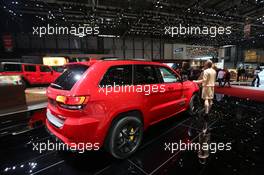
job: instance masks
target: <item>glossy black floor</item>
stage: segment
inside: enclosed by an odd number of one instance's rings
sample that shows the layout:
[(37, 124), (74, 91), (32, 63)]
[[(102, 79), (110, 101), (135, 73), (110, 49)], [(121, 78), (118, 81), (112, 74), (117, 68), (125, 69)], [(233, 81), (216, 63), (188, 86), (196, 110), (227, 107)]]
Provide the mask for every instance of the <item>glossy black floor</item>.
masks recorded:
[(199, 142), (199, 133), (201, 136), (201, 131), (203, 123), (199, 117), (191, 118), (185, 113), (154, 126), (147, 130), (144, 136), (144, 141), (139, 151), (126, 160), (116, 160), (104, 152), (91, 152), (82, 154), (66, 153), (54, 151), (46, 151), (42, 154), (32, 150), (33, 146), (32, 143), (43, 142), (47, 141), (50, 137), (43, 127), (38, 127), (34, 129), (21, 130), (27, 126), (26, 122), (33, 113), (21, 114), (8, 117), (14, 119), (6, 123), (1, 118), (0, 141), (0, 174), (112, 174), (181, 174), (213, 174), (217, 175), (228, 174), (259, 174), (264, 171), (264, 156), (263, 152), (264, 139), (263, 135), (264, 131), (264, 104), (230, 97), (225, 97), (221, 95), (217, 95), (210, 117), (209, 128), (210, 138), (210, 142), (221, 143), (232, 143), (230, 151), (219, 151), (209, 154), (209, 158), (199, 159), (197, 151), (179, 151), (171, 152), (165, 149), (165, 144), (182, 142), (189, 143), (194, 143)]

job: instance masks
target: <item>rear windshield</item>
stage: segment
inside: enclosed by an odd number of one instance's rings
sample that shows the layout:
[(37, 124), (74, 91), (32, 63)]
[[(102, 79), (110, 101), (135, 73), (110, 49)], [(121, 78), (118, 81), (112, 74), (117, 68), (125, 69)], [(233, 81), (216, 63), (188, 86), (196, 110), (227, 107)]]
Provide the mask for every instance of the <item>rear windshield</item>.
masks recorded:
[(52, 89), (53, 88), (65, 90), (70, 90), (74, 85), (81, 77), (83, 74), (88, 68), (88, 66), (82, 65), (69, 65), (71, 66), (67, 66), (66, 71), (59, 77), (55, 80), (55, 82), (51, 84)]

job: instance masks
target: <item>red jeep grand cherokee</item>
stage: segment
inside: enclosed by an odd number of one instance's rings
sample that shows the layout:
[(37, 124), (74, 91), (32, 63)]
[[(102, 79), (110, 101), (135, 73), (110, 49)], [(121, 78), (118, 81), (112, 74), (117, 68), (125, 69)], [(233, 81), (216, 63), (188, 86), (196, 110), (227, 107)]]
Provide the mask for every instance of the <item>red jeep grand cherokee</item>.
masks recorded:
[(7, 62), (4, 62), (0, 63), (0, 75), (20, 75), (22, 79), (23, 84), (27, 86), (45, 84), (49, 84), (55, 80), (55, 79), (61, 75), (61, 72), (56, 71), (52, 70), (52, 68), (50, 66), (38, 64), (24, 63)]
[(151, 125), (182, 112), (188, 110), (192, 115), (196, 110), (196, 102), (199, 98), (196, 94), (198, 90), (198, 86), (194, 83), (190, 81), (182, 81), (180, 76), (167, 66), (160, 63), (141, 61), (119, 60), (97, 61), (81, 63), (74, 63), (67, 66), (68, 68), (55, 82), (51, 84), (47, 90), (47, 94), (49, 101), (47, 109), (47, 119), (46, 124), (49, 131), (62, 141), (69, 145), (83, 143), (85, 144), (90, 143), (97, 147), (103, 147), (115, 157), (121, 159), (127, 157), (137, 150), (142, 140), (143, 131)]

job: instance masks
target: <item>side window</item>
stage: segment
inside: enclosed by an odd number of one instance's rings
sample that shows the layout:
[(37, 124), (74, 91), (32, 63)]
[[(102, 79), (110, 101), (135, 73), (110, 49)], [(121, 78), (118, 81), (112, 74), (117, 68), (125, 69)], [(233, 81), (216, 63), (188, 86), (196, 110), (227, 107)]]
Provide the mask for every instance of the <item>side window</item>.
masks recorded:
[(111, 85), (111, 86), (118, 85), (131, 85), (132, 83), (132, 65), (125, 65), (121, 66), (114, 66), (108, 69), (100, 83), (100, 86), (104, 86)]
[(10, 72), (20, 72), (21, 70), (21, 65), (19, 64), (3, 64), (3, 71)]
[(154, 67), (150, 65), (135, 65), (134, 68), (134, 83), (135, 85), (150, 84), (155, 84), (159, 83), (159, 81), (156, 74)]
[(25, 66), (25, 71), (28, 72), (36, 72), (36, 66), (32, 65), (25, 65), (24, 68)]
[(158, 72), (160, 73), (164, 83), (169, 83), (180, 82), (180, 79), (177, 74), (176, 75), (173, 71), (166, 67), (158, 67)]
[(51, 72), (51, 69), (47, 66), (40, 66), (40, 72)]
[(65, 67), (61, 66), (52, 66), (53, 71), (61, 73), (63, 73), (65, 69)]

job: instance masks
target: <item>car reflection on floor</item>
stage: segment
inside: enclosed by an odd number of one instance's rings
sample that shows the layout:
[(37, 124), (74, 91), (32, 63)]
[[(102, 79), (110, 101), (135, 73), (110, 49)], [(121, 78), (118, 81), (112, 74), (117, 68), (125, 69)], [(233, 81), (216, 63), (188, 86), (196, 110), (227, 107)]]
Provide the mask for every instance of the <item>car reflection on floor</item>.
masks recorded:
[(28, 126), (31, 128), (35, 128), (40, 127), (44, 125), (46, 120), (46, 109), (41, 109), (43, 110), (34, 111), (31, 118), (30, 119), (28, 123)]
[[(29, 114), (17, 114), (14, 118), (19, 119), (20, 123), (23, 123), (23, 127), (29, 129), (24, 132), (16, 132), (19, 134), (13, 134), (15, 129), (22, 130), (22, 126), (18, 127), (12, 127), (12, 124), (2, 126), (0, 130), (8, 132), (0, 136), (1, 142), (0, 174), (174, 174), (177, 172), (183, 172), (187, 174), (257, 174), (261, 169), (263, 172), (263, 158), (260, 153), (263, 153), (263, 115), (264, 111), (262, 103), (239, 99), (232, 97), (224, 96), (220, 94), (215, 100), (208, 125), (208, 131), (205, 135), (201, 135), (202, 131), (203, 121), (201, 117), (190, 118), (186, 113), (149, 128), (144, 135), (144, 140), (140, 150), (126, 160), (116, 160), (103, 151), (91, 152), (86, 152), (81, 154), (70, 152), (54, 151), (56, 150), (41, 152), (33, 151), (33, 143), (38, 143), (50, 141), (54, 142), (52, 138), (41, 124), (45, 121), (45, 109), (32, 112)], [(219, 151), (215, 153), (203, 153), (201, 157), (201, 150), (185, 151), (176, 150), (172, 153), (171, 151), (165, 150), (165, 143), (181, 143), (179, 142), (188, 143), (215, 142), (232, 143), (232, 149), (229, 151)], [(12, 123), (17, 126), (17, 122)], [(201, 136), (210, 136), (204, 138)]]

